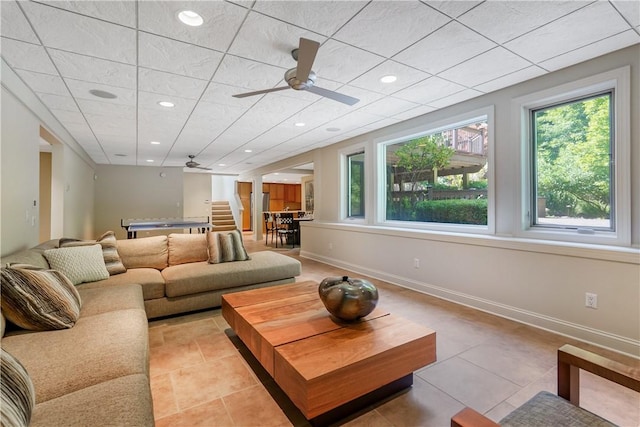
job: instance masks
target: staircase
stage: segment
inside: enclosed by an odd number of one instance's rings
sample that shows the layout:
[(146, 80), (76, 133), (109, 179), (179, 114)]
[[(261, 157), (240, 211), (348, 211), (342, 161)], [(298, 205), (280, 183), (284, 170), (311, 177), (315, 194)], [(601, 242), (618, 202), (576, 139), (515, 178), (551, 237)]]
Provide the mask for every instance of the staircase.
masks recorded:
[(211, 214), (212, 231), (226, 231), (235, 230), (237, 227), (231, 210), (228, 201), (213, 201), (211, 204)]

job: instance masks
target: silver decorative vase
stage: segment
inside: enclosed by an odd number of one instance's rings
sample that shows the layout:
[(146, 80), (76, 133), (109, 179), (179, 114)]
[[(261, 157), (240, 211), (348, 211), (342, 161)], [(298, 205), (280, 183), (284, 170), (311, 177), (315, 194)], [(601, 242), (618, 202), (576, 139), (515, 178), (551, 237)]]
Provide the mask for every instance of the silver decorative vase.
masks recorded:
[(378, 292), (376, 287), (371, 283), (362, 279), (352, 279), (347, 276), (340, 277), (329, 277), (324, 279), (320, 284), (318, 289), (320, 297), (327, 310), (333, 315), (338, 318), (345, 321), (354, 321), (367, 315), (373, 311), (378, 301)]

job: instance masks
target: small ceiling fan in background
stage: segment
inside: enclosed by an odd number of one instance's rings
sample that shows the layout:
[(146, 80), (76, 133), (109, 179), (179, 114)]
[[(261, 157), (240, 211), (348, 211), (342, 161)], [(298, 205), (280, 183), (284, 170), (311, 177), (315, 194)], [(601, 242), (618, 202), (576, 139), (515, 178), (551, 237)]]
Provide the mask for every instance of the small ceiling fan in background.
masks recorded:
[(234, 95), (232, 97), (241, 98), (289, 89), (300, 90), (305, 90), (330, 99), (349, 105), (353, 105), (359, 101), (359, 99), (315, 86), (315, 82), (317, 75), (311, 69), (320, 45), (318, 42), (300, 37), (299, 47), (291, 52), (293, 57), (297, 62), (297, 67), (287, 70), (283, 79), (288, 83), (288, 86), (279, 87)]
[(195, 155), (188, 155), (188, 156), (190, 160), (186, 162), (185, 166), (189, 168), (205, 170), (213, 170), (210, 168), (202, 167), (201, 168), (199, 163), (194, 161)]

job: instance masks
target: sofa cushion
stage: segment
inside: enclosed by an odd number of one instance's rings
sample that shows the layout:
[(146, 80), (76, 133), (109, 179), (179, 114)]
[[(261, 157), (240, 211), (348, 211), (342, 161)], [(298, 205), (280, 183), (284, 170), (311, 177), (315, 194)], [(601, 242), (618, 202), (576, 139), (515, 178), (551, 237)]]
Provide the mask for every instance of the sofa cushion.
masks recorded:
[(119, 310), (134, 309), (144, 310), (144, 302), (142, 296), (142, 289), (140, 285), (134, 284), (124, 284), (115, 287), (87, 289), (80, 287), (78, 289), (83, 302), (81, 312), (81, 318)]
[(29, 425), (35, 405), (35, 393), (32, 382), (24, 366), (15, 358), (3, 349), (0, 349), (0, 377), (2, 380), (0, 385), (1, 391), (0, 419), (2, 427), (20, 427)]
[(73, 426), (125, 426), (154, 427), (153, 408), (149, 384), (149, 380), (145, 375), (136, 374), (121, 377), (106, 381), (36, 405), (30, 427)]
[(60, 272), (53, 270), (45, 270), (30, 266), (20, 265), (24, 268), (7, 267), (0, 270), (1, 280), (0, 290), (2, 294), (1, 306), (3, 314), (14, 324), (29, 330), (45, 330), (71, 328), (79, 318), (81, 305), (81, 299), (73, 284)]
[(244, 261), (250, 259), (243, 244), (242, 235), (239, 230), (235, 230), (227, 232), (211, 232), (207, 233), (207, 242), (209, 257), (207, 262), (214, 264), (225, 262), (238, 261)]
[(126, 269), (121, 260), (117, 250), (117, 241), (113, 231), (107, 231), (95, 241), (91, 240), (82, 240), (66, 238), (59, 239), (59, 247), (90, 246), (99, 243), (101, 246), (105, 265), (110, 275), (120, 274), (126, 272)]
[(205, 261), (208, 259), (207, 240), (205, 234), (181, 234), (173, 233), (168, 235), (168, 262), (169, 266), (195, 262)]
[(117, 240), (117, 249), (124, 265), (127, 269), (134, 268), (153, 268), (161, 270), (168, 266), (168, 251), (167, 236), (164, 235), (160, 236), (156, 236), (133, 239), (121, 240)]
[(82, 283), (105, 279), (109, 277), (109, 273), (106, 268), (102, 252), (102, 247), (98, 243), (90, 246), (72, 247), (52, 249), (45, 250), (44, 255), (52, 269), (58, 270), (62, 273), (75, 285)]
[(142, 286), (143, 298), (146, 300), (165, 297), (165, 282), (160, 271), (152, 268), (129, 268), (126, 273), (110, 276), (109, 279), (78, 285), (78, 289), (112, 288), (130, 284), (137, 284)]
[(252, 253), (251, 259), (244, 262), (213, 264), (203, 262), (171, 266), (163, 270), (162, 274), (165, 280), (166, 292), (167, 297), (175, 297), (215, 290), (225, 289), (265, 282), (274, 281), (297, 276), (301, 274), (301, 265), (298, 260), (275, 252), (264, 251)]
[(139, 374), (148, 375), (149, 350), (148, 345), (148, 325), (145, 310), (135, 309), (123, 309), (80, 318), (74, 327), (70, 329), (42, 332), (22, 332), (6, 335), (2, 340), (2, 347), (20, 360), (29, 373), (35, 389), (37, 404), (53, 399), (111, 380), (128, 375)]
[(44, 256), (44, 251), (47, 249), (51, 249), (57, 247), (58, 239), (45, 242), (35, 247), (21, 251), (2, 257), (2, 266), (6, 266), (8, 264), (27, 264), (46, 269), (50, 268), (49, 264)]

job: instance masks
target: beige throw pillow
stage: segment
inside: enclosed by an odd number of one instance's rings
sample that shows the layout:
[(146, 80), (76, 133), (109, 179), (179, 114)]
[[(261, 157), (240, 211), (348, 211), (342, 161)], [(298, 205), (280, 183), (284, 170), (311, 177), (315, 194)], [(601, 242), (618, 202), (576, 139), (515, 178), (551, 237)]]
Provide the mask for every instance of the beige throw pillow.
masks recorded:
[(103, 280), (109, 278), (109, 273), (106, 268), (103, 255), (101, 244), (95, 244), (90, 246), (69, 247), (45, 250), (44, 255), (52, 268), (61, 272), (75, 285), (82, 283)]
[(64, 238), (60, 239), (59, 243), (59, 247), (91, 246), (97, 243), (101, 245), (106, 268), (110, 275), (120, 274), (126, 272), (126, 268), (122, 262), (117, 249), (117, 240), (113, 231), (107, 231), (95, 241)]
[(68, 329), (74, 326), (80, 315), (81, 303), (80, 295), (74, 285), (59, 271), (42, 269), (27, 265), (22, 264), (5, 267), (0, 270), (1, 280), (0, 290), (2, 294), (1, 305), (3, 315), (12, 323), (22, 328), (30, 330), (45, 330)]

